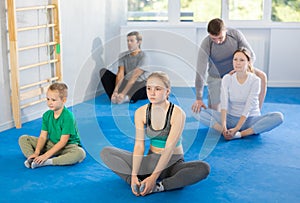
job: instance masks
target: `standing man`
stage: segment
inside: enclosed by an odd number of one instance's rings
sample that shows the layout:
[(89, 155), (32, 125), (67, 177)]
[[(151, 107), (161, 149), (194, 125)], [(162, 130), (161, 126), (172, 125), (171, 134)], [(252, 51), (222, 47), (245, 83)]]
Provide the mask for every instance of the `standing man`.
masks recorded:
[(134, 31), (127, 34), (127, 40), (128, 50), (124, 52), (119, 55), (119, 62), (117, 75), (104, 68), (100, 70), (100, 75), (103, 86), (105, 91), (109, 97), (112, 103), (121, 104), (127, 102), (131, 102), (133, 103), (141, 99), (146, 99), (147, 97), (145, 83), (146, 85), (146, 79), (150, 73), (142, 69), (145, 64), (145, 53), (141, 49), (142, 37), (138, 32)]
[[(201, 44), (198, 55), (196, 78), (195, 82), (196, 92), (196, 100), (192, 106), (192, 111), (198, 114), (201, 110), (201, 108), (207, 108), (203, 101), (203, 89), (205, 80), (206, 72), (208, 72), (207, 80), (208, 92), (208, 107), (215, 110), (220, 111), (221, 80), (223, 76), (233, 70), (233, 54), (238, 48), (244, 47), (250, 50), (253, 62), (255, 59), (255, 55), (251, 47), (244, 36), (241, 32), (235, 29), (230, 28), (226, 28), (222, 19), (217, 18), (212, 20), (208, 24), (207, 30), (209, 34), (206, 38), (204, 38)], [(261, 108), (266, 94), (267, 80), (266, 74), (262, 71), (255, 68), (255, 73), (261, 80), (261, 91), (259, 95), (259, 107)]]

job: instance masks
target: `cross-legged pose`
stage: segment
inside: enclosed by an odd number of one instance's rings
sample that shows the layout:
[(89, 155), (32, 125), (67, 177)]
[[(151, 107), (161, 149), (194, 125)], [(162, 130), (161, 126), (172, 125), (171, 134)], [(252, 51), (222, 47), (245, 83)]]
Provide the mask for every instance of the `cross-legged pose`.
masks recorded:
[(134, 31), (127, 34), (127, 40), (128, 50), (124, 52), (119, 55), (118, 66), (118, 70), (117, 74), (115, 74), (109, 70), (105, 68), (100, 70), (100, 76), (102, 84), (106, 93), (110, 99), (112, 103), (121, 104), (127, 102), (135, 102), (142, 99), (147, 99), (145, 83), (149, 72), (144, 70), (142, 66), (145, 66), (146, 54), (141, 49), (142, 37), (139, 32)]
[[(170, 82), (168, 76), (162, 72), (154, 72), (147, 78), (147, 95), (150, 103), (141, 107), (136, 110), (134, 118), (136, 135), (133, 153), (120, 149), (112, 147), (106, 147), (101, 151), (100, 155), (104, 163), (130, 185), (133, 193), (137, 196), (144, 196), (151, 193), (181, 188), (188, 185), (194, 184), (207, 177), (211, 169), (208, 164), (200, 160), (188, 162), (184, 162), (183, 149), (181, 141), (186, 117), (184, 111), (178, 106), (171, 103), (168, 99), (170, 92)], [(144, 155), (145, 149), (145, 142), (150, 139), (150, 148), (146, 156)]]
[(233, 64), (235, 72), (234, 74), (227, 74), (222, 78), (221, 95), (221, 112), (211, 109), (203, 109), (198, 116), (198, 119), (204, 124), (221, 132), (226, 140), (229, 140), (244, 137), (255, 134), (259, 134), (264, 132), (269, 131), (278, 126), (283, 122), (283, 115), (279, 112), (272, 112), (262, 115), (259, 107), (260, 79), (253, 72), (250, 53), (247, 49), (241, 48), (236, 50), (233, 56)]
[(70, 165), (82, 162), (86, 156), (84, 149), (82, 148), (76, 122), (72, 113), (64, 105), (67, 99), (68, 88), (66, 84), (62, 83), (55, 83), (50, 85), (47, 92), (47, 104), (50, 109), (43, 114), (41, 133), (39, 137), (26, 135), (22, 135), (19, 139), (20, 148), (27, 159), (24, 163), (27, 168), (32, 168), (32, 169), (43, 166), (52, 165)]
[[(200, 112), (202, 108), (207, 108), (203, 101), (203, 88), (206, 81), (208, 89), (208, 108), (220, 111), (220, 101), (221, 81), (224, 75), (225, 75), (233, 70), (232, 58), (233, 54), (238, 48), (245, 47), (251, 52), (251, 57), (255, 60), (255, 55), (250, 45), (243, 34), (243, 33), (236, 29), (226, 27), (223, 20), (216, 17), (209, 22), (207, 28), (208, 36), (204, 38), (201, 44), (198, 55), (197, 69), (195, 82), (196, 94), (196, 100), (192, 106), (192, 111), (196, 113)], [(266, 93), (267, 83), (267, 78), (264, 72), (254, 67), (254, 72), (261, 80), (261, 85), (259, 97), (259, 106), (262, 108)], [(208, 76), (206, 79), (206, 72)]]

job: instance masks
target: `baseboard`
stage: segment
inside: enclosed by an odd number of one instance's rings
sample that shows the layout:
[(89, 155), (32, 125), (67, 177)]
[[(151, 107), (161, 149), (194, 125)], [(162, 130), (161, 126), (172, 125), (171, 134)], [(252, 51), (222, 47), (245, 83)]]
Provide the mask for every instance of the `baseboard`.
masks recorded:
[(268, 81), (268, 87), (300, 87), (300, 81)]
[(195, 87), (195, 81), (185, 81), (179, 80), (177, 81), (171, 81), (171, 86), (174, 87)]
[(96, 92), (91, 92), (86, 94), (82, 97), (78, 98), (80, 97), (76, 97), (71, 100), (68, 103), (67, 101), (67, 106), (73, 106), (89, 100), (93, 99), (98, 96), (104, 93), (104, 90), (102, 89), (100, 90), (99, 90), (95, 93)]
[[(298, 81), (270, 81), (269, 79), (268, 83), (268, 87), (284, 87), (300, 87), (300, 80)], [(172, 85), (172, 87), (195, 87), (195, 81), (171, 81)]]
[(0, 132), (10, 129), (14, 127), (14, 122), (12, 121), (8, 121), (6, 122), (1, 124), (0, 127)]
[[(46, 110), (42, 110), (31, 114), (27, 114), (21, 117), (21, 123), (23, 124), (39, 118), (41, 118), (41, 116), (45, 111)], [(0, 132), (10, 129), (15, 127), (15, 124), (13, 120), (11, 120), (1, 124), (0, 127)]]

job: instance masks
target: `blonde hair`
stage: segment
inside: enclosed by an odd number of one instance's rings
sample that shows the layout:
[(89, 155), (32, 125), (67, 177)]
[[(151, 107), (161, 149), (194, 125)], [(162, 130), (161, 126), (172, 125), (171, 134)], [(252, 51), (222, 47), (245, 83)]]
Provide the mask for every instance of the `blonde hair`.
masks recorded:
[(48, 90), (55, 91), (55, 90), (59, 92), (59, 96), (62, 100), (63, 98), (68, 96), (68, 88), (66, 84), (65, 83), (61, 83), (58, 82), (51, 84), (48, 89)]
[(247, 71), (251, 72), (252, 73), (256, 72), (254, 70), (253, 64), (252, 66), (252, 59), (251, 54), (249, 50), (243, 47), (242, 47), (238, 49), (234, 52), (233, 56), (237, 53), (243, 53), (246, 57), (249, 63)]
[(153, 78), (154, 77), (160, 79), (164, 84), (166, 88), (170, 89), (171, 87), (169, 76), (164, 72), (160, 71), (156, 71), (154, 72), (153, 72), (148, 76), (147, 81), (149, 78)]

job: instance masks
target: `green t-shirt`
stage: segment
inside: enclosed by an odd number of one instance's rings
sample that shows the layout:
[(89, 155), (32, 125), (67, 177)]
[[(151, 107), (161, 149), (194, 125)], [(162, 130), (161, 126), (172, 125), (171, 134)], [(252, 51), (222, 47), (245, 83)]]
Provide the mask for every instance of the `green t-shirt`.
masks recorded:
[(53, 110), (49, 110), (43, 114), (42, 129), (43, 130), (48, 132), (48, 137), (52, 142), (56, 144), (58, 142), (59, 142), (62, 135), (70, 135), (70, 137), (67, 144), (76, 144), (80, 145), (80, 138), (78, 130), (77, 125), (72, 112), (70, 111), (65, 107), (64, 108), (60, 116), (56, 119), (54, 117), (54, 112)]

